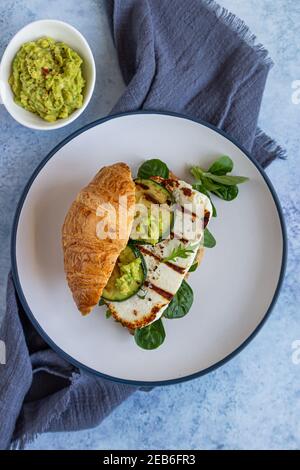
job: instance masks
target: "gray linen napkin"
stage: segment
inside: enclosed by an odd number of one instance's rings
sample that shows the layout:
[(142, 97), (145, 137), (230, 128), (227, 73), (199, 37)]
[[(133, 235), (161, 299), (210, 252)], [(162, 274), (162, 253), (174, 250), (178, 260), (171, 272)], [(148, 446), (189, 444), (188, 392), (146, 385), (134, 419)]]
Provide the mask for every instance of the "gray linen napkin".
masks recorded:
[[(127, 88), (114, 109), (113, 113), (140, 109), (165, 110), (181, 112), (189, 116), (205, 120), (223, 129), (251, 152), (264, 167), (276, 157), (284, 157), (284, 152), (276, 143), (257, 128), (257, 123), (261, 100), (267, 76), (272, 64), (263, 46), (254, 44), (255, 40), (243, 22), (210, 0), (115, 0), (107, 3), (112, 22), (113, 32), (122, 72)], [(7, 363), (0, 366), (0, 448), (23, 446), (40, 432), (79, 430), (97, 425), (120, 403), (133, 393), (136, 388), (103, 380), (79, 371), (52, 351), (34, 329), (27, 318), (17, 297), (11, 276), (9, 276), (7, 294), (7, 310), (0, 332), (0, 339), (6, 343)]]

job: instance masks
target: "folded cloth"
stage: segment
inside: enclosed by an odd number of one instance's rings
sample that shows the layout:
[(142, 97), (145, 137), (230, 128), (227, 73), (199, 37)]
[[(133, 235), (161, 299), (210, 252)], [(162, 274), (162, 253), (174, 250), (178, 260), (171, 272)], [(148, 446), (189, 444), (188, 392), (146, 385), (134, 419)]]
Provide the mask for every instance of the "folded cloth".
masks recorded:
[[(263, 47), (255, 44), (255, 40), (243, 22), (212, 1), (185, 0), (116, 0), (107, 4), (111, 16), (114, 37), (121, 69), (127, 88), (113, 110), (113, 113), (140, 109), (177, 111), (195, 118), (200, 118), (223, 129), (251, 152), (264, 167), (275, 158), (284, 156), (284, 151), (256, 127), (266, 78), (272, 63)], [(21, 447), (41, 432), (78, 430), (97, 425), (119, 404), (134, 392), (134, 387), (114, 383), (92, 376), (73, 367), (51, 350), (34, 329), (25, 315), (16, 294), (11, 275), (8, 280), (6, 313), (0, 332), (0, 339), (6, 343), (7, 365), (0, 365), (0, 448)]]
[(113, 111), (130, 111), (139, 109), (181, 112), (190, 117), (206, 121), (225, 131), (247, 149), (258, 162), (264, 167), (277, 157), (285, 157), (285, 151), (256, 127), (265, 84), (272, 62), (263, 46), (255, 44), (256, 38), (249, 31), (245, 23), (211, 0), (171, 0), (116, 0), (114, 4), (113, 19), (114, 37), (121, 69), (127, 88)]

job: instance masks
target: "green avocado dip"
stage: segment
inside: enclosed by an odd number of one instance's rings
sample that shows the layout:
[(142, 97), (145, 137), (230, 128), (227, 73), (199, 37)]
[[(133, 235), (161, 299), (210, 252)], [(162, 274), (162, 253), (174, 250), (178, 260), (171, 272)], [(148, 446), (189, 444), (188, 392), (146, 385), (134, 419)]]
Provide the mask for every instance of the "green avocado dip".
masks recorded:
[(144, 280), (145, 274), (141, 257), (136, 255), (136, 252), (133, 247), (127, 246), (120, 254), (110, 278), (102, 293), (102, 297), (107, 300), (115, 300), (117, 301), (124, 300), (130, 297), (139, 290)]
[(115, 287), (120, 291), (120, 293), (125, 295), (129, 294), (132, 288), (132, 283), (137, 284), (136, 283), (140, 284), (142, 282), (143, 278), (142, 272), (140, 267), (141, 263), (141, 258), (136, 258), (135, 260), (130, 262), (126, 264), (119, 263), (119, 267), (121, 275), (120, 277), (116, 279), (115, 283)]
[(83, 103), (83, 91), (85, 84), (81, 69), (83, 61), (79, 55), (66, 44), (62, 42), (57, 42), (53, 39), (46, 37), (30, 42), (24, 43), (17, 53), (13, 61), (11, 75), (9, 79), (9, 83), (13, 91), (16, 103), (25, 109), (39, 115), (39, 116), (50, 123), (62, 118), (66, 118), (75, 110), (80, 108)]

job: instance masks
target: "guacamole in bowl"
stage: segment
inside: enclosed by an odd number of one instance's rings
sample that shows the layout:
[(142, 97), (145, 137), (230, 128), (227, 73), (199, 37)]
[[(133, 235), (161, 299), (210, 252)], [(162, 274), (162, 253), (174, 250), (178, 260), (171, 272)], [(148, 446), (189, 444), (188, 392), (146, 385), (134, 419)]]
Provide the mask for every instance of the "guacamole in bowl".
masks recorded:
[(74, 111), (82, 107), (83, 103), (83, 93), (85, 85), (85, 81), (82, 74), (82, 59), (77, 53), (66, 44), (62, 42), (56, 42), (53, 38), (46, 37), (33, 41), (22, 44), (13, 61), (11, 75), (9, 79), (9, 83), (14, 95), (15, 102), (25, 109), (38, 115), (43, 119), (49, 122), (54, 122), (59, 119), (67, 118)]

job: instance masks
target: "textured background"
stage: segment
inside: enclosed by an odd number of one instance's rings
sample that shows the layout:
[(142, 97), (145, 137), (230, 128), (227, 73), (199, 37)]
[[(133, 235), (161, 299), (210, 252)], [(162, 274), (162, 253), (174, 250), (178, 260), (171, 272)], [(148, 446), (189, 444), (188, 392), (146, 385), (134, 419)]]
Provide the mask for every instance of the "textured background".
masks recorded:
[[(254, 341), (238, 356), (214, 373), (189, 383), (154, 390), (150, 393), (137, 393), (95, 429), (73, 433), (46, 434), (39, 437), (28, 447), (34, 449), (223, 449), (258, 449), (273, 448), (292, 449), (300, 447), (300, 367), (292, 363), (292, 342), (300, 337), (299, 301), (300, 257), (299, 187), (300, 105), (292, 104), (292, 80), (300, 80), (300, 1), (290, 0), (220, 0), (221, 4), (242, 18), (270, 52), (275, 64), (270, 74), (262, 106), (260, 125), (288, 150), (288, 161), (276, 161), (267, 171), (279, 195), (286, 218), (289, 238), (289, 262), (283, 291), (272, 316)], [(98, 77), (95, 92), (89, 107), (77, 121), (64, 129), (46, 133), (33, 131), (19, 126), (0, 106), (0, 244), (1, 248), (0, 279), (1, 318), (5, 299), (6, 277), (9, 267), (9, 240), (13, 214), (22, 189), (33, 170), (52, 147), (77, 128), (108, 113), (121, 93), (123, 87), (102, 0), (48, 0), (0, 0), (0, 57), (10, 37), (20, 28), (35, 19), (54, 18), (70, 22), (84, 34), (91, 45), (96, 61)]]

